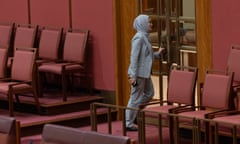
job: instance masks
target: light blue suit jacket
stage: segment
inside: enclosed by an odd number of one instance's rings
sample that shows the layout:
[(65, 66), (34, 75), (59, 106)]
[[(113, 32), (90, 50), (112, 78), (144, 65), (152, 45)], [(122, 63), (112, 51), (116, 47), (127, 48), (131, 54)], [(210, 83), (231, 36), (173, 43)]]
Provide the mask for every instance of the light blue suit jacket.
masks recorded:
[(135, 78), (139, 77), (146, 78), (150, 78), (151, 74), (152, 66), (154, 59), (155, 58), (159, 58), (159, 54), (161, 54), (157, 51), (158, 52), (153, 52), (152, 46), (149, 41), (147, 37), (142, 33), (137, 32), (135, 35), (132, 39), (131, 54), (130, 60), (130, 64), (128, 69), (128, 73), (129, 77)]

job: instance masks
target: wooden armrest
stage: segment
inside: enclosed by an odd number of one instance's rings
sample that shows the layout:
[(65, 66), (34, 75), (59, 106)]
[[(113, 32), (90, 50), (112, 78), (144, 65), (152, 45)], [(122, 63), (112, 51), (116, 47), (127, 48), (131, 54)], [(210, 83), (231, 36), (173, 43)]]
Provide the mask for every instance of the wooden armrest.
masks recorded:
[(239, 114), (240, 112), (236, 110), (226, 109), (225, 110), (221, 110), (206, 114), (205, 117), (206, 118), (212, 119), (218, 117), (227, 116), (225, 115), (230, 115)]
[(139, 109), (142, 109), (146, 107), (147, 106), (157, 104), (163, 105), (161, 104), (168, 102), (166, 101), (162, 101), (158, 100), (160, 101), (153, 101), (146, 103), (139, 104)]
[(191, 106), (189, 107), (181, 107), (175, 108), (170, 110), (171, 113), (177, 114), (183, 112), (193, 111), (197, 108), (199, 107)]
[[(176, 113), (180, 108), (181, 109), (186, 109), (191, 107), (193, 106), (187, 105), (183, 106), (181, 106), (169, 109), (169, 113)], [(194, 110), (194, 109), (193, 108), (193, 110)], [(176, 111), (176, 112), (175, 112), (175, 111)]]
[(73, 63), (67, 63), (63, 65), (64, 67), (74, 65), (82, 65), (80, 63), (76, 63), (72, 62)]
[(32, 82), (33, 81), (27, 81), (23, 82), (19, 82), (12, 84), (9, 85), (12, 86), (24, 84), (28, 84)]
[(61, 63), (64, 61), (62, 60), (57, 60), (43, 59), (39, 59), (35, 61), (36, 65), (39, 66), (43, 64), (51, 64), (52, 63), (53, 64), (57, 63)]
[(38, 67), (40, 65), (44, 63), (56, 62), (52, 60), (36, 60), (35, 62)]
[(24, 84), (28, 84), (32, 82), (30, 81), (28, 82), (19, 82), (12, 84), (9, 85), (9, 89), (11, 89), (15, 86)]

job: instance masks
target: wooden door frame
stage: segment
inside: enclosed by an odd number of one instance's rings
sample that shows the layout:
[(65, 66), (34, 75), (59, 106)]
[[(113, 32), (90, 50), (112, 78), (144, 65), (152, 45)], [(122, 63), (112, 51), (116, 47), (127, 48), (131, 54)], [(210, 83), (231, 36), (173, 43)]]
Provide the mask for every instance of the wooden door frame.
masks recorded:
[(127, 69), (129, 64), (131, 41), (131, 39), (135, 32), (133, 28), (133, 24), (132, 24), (135, 17), (137, 16), (138, 12), (137, 0), (113, 0), (114, 18), (114, 33), (115, 39), (114, 37), (115, 43), (114, 41), (115, 53), (115, 58), (116, 86), (116, 104), (118, 105), (122, 105), (126, 106), (129, 98), (130, 88), (130, 86), (128, 82)]
[[(138, 7), (137, 0), (113, 0), (114, 25), (114, 41), (115, 55), (116, 89), (116, 105), (127, 105), (128, 100), (129, 98), (130, 88), (127, 77), (127, 69), (129, 64), (130, 50), (130, 42), (132, 37), (134, 33), (132, 26), (133, 19), (137, 16), (138, 12)], [(198, 46), (197, 55), (197, 65), (199, 69), (198, 79), (197, 84), (198, 82), (198, 89), (201, 82), (202, 83), (204, 79), (206, 69), (212, 68), (212, 36), (211, 29), (212, 31), (211, 24), (211, 1), (207, 0), (196, 0), (196, 16), (197, 38), (197, 48)]]

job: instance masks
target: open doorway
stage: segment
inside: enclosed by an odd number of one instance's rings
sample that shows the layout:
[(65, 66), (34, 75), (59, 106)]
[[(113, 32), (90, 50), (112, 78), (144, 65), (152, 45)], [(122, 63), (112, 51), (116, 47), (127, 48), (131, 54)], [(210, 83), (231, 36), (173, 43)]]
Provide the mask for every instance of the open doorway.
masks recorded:
[(139, 13), (143, 13), (149, 15), (153, 21), (154, 29), (150, 34), (150, 38), (152, 43), (153, 49), (156, 50), (160, 47), (166, 48), (166, 53), (163, 54), (161, 59), (154, 62), (153, 70), (153, 74), (152, 76), (155, 89), (155, 99), (165, 99), (168, 77), (169, 69), (172, 64), (178, 64), (180, 65), (197, 67), (197, 50), (196, 27), (195, 16), (196, 18), (195, 6), (196, 0), (138, 0), (139, 8)]

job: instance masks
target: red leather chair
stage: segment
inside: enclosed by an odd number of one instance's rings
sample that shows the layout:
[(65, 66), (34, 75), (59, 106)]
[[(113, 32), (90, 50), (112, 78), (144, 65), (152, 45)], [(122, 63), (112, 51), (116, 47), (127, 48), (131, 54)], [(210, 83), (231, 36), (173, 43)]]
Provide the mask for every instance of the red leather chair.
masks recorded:
[(42, 77), (47, 73), (57, 75), (61, 77), (62, 94), (63, 100), (63, 101), (67, 101), (67, 93), (68, 83), (69, 77), (76, 73), (80, 73), (85, 74), (86, 72), (86, 56), (86, 51), (89, 32), (88, 30), (71, 30), (66, 33), (65, 38), (63, 50), (63, 59), (57, 62), (43, 63), (39, 66), (38, 65), (39, 89), (40, 93), (39, 97), (40, 96), (44, 95), (40, 92), (43, 92), (42, 87)]
[(3, 47), (4, 47), (8, 49), (11, 47), (12, 38), (13, 38), (14, 27), (14, 23), (10, 23), (12, 24), (0, 24), (0, 46)]
[(17, 48), (19, 47), (15, 48), (15, 54), (14, 54), (12, 66), (11, 71), (11, 75), (9, 78), (5, 78), (0, 80), (0, 93), (5, 94), (8, 99), (9, 105), (9, 110), (10, 116), (14, 116), (14, 94), (16, 97), (16, 102), (20, 102), (18, 96), (22, 95), (26, 93), (32, 93), (39, 113), (40, 111), (40, 106), (37, 95), (35, 80), (35, 61), (37, 48)]
[(233, 92), (232, 97), (235, 98), (235, 106), (236, 104), (237, 106), (237, 102), (236, 99), (237, 101), (236, 95), (237, 97), (238, 90), (240, 87), (240, 70), (239, 63), (238, 63), (240, 60), (240, 45), (232, 45), (232, 46), (229, 53), (227, 65), (227, 71), (232, 72), (234, 72), (234, 77), (232, 86)]
[(3, 144), (20, 144), (20, 129), (19, 122), (17, 122), (15, 118), (11, 117), (4, 116), (0, 116), (0, 143)]
[(11, 53), (8, 54), (10, 55), (8, 61), (7, 66), (10, 70), (12, 63), (12, 58), (14, 55), (16, 46), (17, 47), (22, 47), (31, 48), (35, 47), (36, 40), (37, 36), (38, 26), (30, 25), (17, 25), (15, 31), (15, 33), (13, 43), (13, 51), (11, 56)]
[(168, 117), (167, 113), (171, 113), (171, 110), (173, 110), (180, 107), (194, 107), (195, 105), (195, 91), (197, 75), (198, 69), (194, 67), (190, 67), (174, 65), (171, 67), (168, 84), (166, 100), (163, 100), (155, 102), (151, 102), (145, 105), (144, 104), (145, 108), (141, 111), (143, 111), (145, 116), (153, 120), (151, 121), (158, 121), (159, 119), (159, 113), (165, 113), (165, 115), (161, 115), (161, 117), (166, 125), (164, 126), (169, 126), (171, 141), (173, 141), (173, 126), (172, 128), (173, 119), (172, 117)]
[(7, 65), (8, 53), (8, 49), (6, 48), (1, 48), (0, 46), (0, 78), (5, 78), (7, 75)]
[(63, 28), (53, 28), (43, 27), (41, 30), (41, 32), (38, 47), (38, 55), (36, 61), (38, 63), (53, 61), (56, 61), (60, 59), (60, 51), (59, 51), (62, 38), (63, 34)]
[[(181, 124), (181, 126), (190, 127), (195, 125), (192, 122), (187, 120), (182, 117), (185, 117), (199, 119), (209, 119), (212, 114), (231, 110), (232, 108), (231, 103), (233, 100), (231, 97), (233, 78), (234, 77), (232, 72), (221, 71), (217, 71), (211, 70), (213, 71), (207, 71), (204, 82), (201, 97), (201, 104), (200, 106), (196, 106), (192, 108), (180, 108), (173, 111), (173, 113), (177, 114), (182, 118), (177, 118), (175, 122), (176, 122), (177, 128), (174, 132), (176, 136), (179, 136), (179, 132), (178, 129)], [(205, 142), (209, 142), (210, 135), (209, 134), (210, 130), (210, 126), (208, 121), (203, 121), (205, 122), (201, 124), (201, 129), (205, 134)]]

